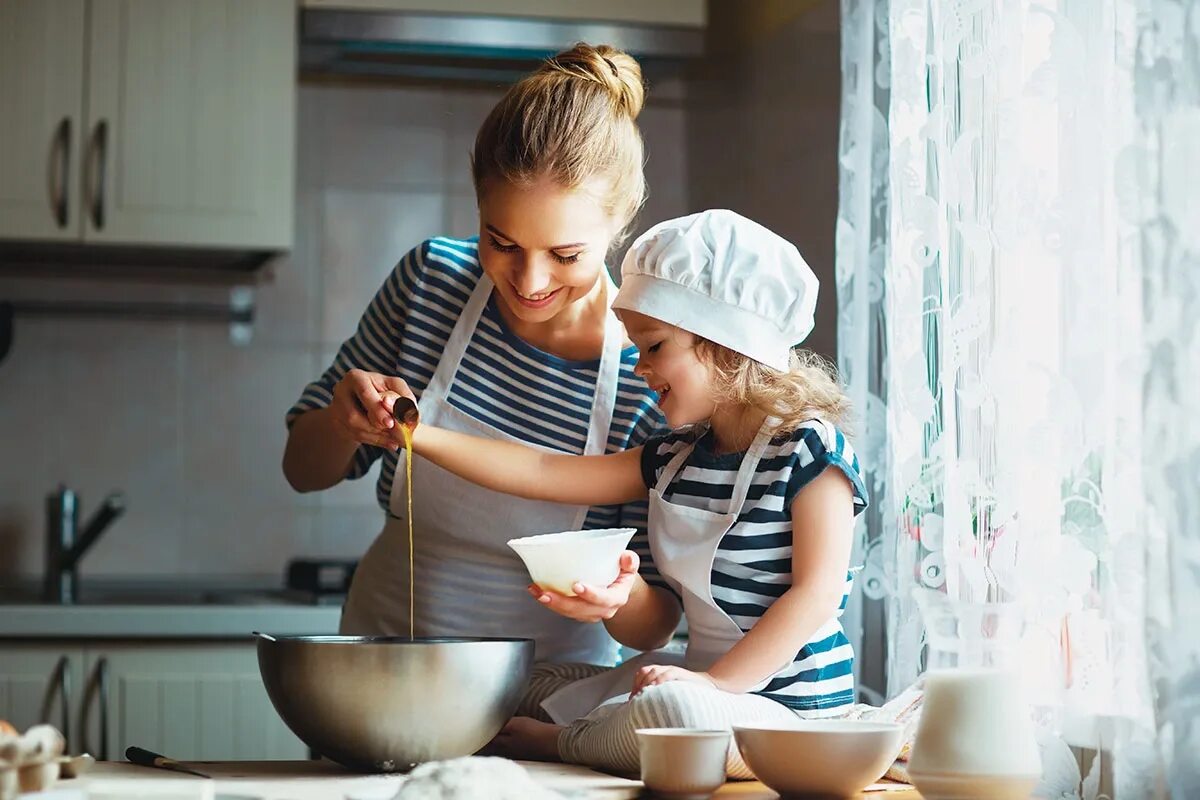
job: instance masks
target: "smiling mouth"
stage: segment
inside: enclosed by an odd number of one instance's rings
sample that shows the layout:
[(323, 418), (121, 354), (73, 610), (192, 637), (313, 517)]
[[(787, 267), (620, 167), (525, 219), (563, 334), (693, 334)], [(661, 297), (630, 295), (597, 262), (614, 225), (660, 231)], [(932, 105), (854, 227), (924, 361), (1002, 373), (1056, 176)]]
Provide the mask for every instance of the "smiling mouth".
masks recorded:
[(534, 307), (540, 307), (546, 305), (552, 300), (561, 292), (563, 287), (547, 292), (541, 292), (527, 295), (521, 292), (514, 286), (512, 288), (518, 299), (524, 305)]
[(660, 403), (664, 402), (671, 390), (669, 384), (663, 384), (659, 386), (650, 388), (658, 395), (658, 402)]

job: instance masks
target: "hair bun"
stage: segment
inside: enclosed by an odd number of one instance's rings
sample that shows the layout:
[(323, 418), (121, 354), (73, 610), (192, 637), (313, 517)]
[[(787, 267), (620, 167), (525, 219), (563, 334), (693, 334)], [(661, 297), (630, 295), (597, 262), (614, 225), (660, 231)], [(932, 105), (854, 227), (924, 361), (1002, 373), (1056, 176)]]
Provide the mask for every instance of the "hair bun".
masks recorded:
[(560, 70), (603, 85), (609, 92), (617, 105), (625, 110), (635, 120), (644, 106), (645, 90), (641, 68), (636, 60), (629, 54), (607, 45), (595, 46), (579, 42), (572, 48), (556, 55), (543, 66), (542, 70)]

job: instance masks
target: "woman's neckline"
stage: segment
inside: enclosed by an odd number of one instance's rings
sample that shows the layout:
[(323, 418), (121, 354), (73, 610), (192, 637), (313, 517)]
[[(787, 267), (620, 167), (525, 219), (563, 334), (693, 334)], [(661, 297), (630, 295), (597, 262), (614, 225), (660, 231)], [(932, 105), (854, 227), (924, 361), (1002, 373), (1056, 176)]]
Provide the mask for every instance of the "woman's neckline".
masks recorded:
[[(496, 293), (494, 288), (487, 302), (488, 316), (497, 326), (504, 340), (517, 350), (545, 364), (562, 369), (599, 369), (600, 356), (588, 359), (571, 359), (548, 352), (530, 343), (515, 333), (509, 326), (499, 308)], [(636, 347), (631, 345), (621, 350), (622, 357), (636, 354)]]

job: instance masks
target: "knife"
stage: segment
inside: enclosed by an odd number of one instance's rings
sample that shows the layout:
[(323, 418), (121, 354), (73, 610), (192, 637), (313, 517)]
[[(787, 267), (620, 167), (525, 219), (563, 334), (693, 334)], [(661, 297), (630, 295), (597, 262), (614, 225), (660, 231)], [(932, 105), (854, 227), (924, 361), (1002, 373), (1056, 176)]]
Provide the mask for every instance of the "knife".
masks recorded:
[(136, 746), (129, 746), (126, 751), (125, 756), (129, 762), (142, 766), (165, 769), (211, 779), (211, 776), (184, 766), (180, 762)]

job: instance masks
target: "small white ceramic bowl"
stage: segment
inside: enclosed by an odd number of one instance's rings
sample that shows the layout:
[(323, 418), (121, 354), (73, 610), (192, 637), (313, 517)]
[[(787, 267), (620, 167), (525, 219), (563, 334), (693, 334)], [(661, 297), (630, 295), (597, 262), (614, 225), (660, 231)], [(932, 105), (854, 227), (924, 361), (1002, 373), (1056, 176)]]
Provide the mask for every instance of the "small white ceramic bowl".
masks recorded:
[(893, 763), (902, 746), (902, 726), (898, 724), (851, 720), (798, 720), (793, 729), (734, 726), (735, 741), (748, 767), (761, 782), (785, 797), (799, 795), (851, 796), (879, 780)]
[(722, 730), (656, 728), (658, 729), (638, 729), (636, 733), (639, 744), (640, 773), (644, 786), (657, 796), (683, 800), (702, 800), (709, 797), (725, 783), (727, 754), (730, 742), (730, 731)]
[(599, 587), (609, 586), (618, 577), (620, 556), (636, 531), (632, 528), (616, 528), (560, 532), (510, 540), (506, 543), (517, 553), (525, 564), (533, 582), (545, 590), (551, 590), (567, 596), (574, 596), (573, 585), (577, 582)]

